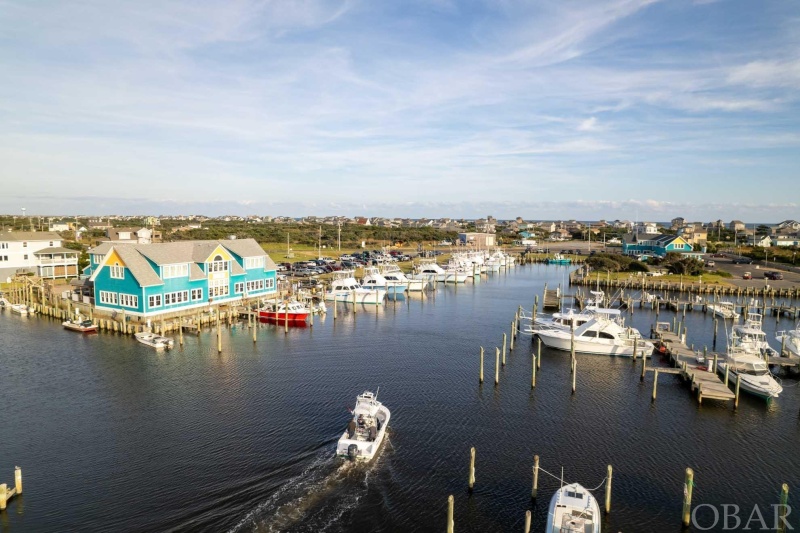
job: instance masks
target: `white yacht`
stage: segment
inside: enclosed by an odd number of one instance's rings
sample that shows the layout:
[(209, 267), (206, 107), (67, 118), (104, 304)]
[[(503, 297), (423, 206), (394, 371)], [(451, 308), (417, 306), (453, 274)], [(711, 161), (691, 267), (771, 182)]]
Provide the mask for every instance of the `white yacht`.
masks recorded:
[(436, 263), (434, 259), (422, 259), (419, 264), (414, 266), (414, 273), (408, 277), (411, 279), (421, 279), (430, 282), (444, 282), (446, 277), (446, 273), (444, 269)]
[[(653, 343), (648, 340), (641, 338), (641, 334), (633, 328), (621, 328), (615, 320), (602, 314), (596, 314), (581, 326), (574, 328), (574, 345), (576, 353), (623, 356), (639, 356), (650, 357), (654, 349)], [(573, 342), (573, 333), (572, 326), (566, 328), (562, 326), (534, 326), (531, 332), (539, 337), (545, 346), (564, 351), (571, 351)]]
[(733, 334), (732, 338), (735, 342), (735, 346), (743, 348), (747, 352), (763, 357), (780, 355), (769, 344), (765, 333), (762, 328), (762, 315), (756, 311), (752, 310), (748, 312), (747, 318), (743, 324), (732, 326)]
[(382, 275), (387, 281), (390, 287), (394, 286), (396, 292), (407, 290), (417, 292), (425, 290), (428, 284), (427, 280), (422, 279), (412, 280), (394, 263), (380, 263), (378, 266)]
[(444, 283), (465, 283), (467, 279), (471, 276), (472, 271), (467, 267), (458, 261), (451, 260), (445, 268), (445, 276)]
[(600, 508), (597, 501), (589, 491), (578, 483), (572, 483), (561, 488), (554, 494), (550, 502), (546, 529), (546, 533), (601, 533), (601, 517)]
[(336, 452), (337, 456), (348, 458), (355, 461), (359, 460), (368, 461), (374, 458), (384, 440), (390, 418), (390, 411), (384, 405), (377, 401), (377, 393), (367, 391), (357, 396), (356, 405), (352, 412), (353, 416), (344, 432), (338, 441)]
[(800, 323), (799, 321), (795, 328), (796, 329), (779, 331), (776, 334), (776, 340), (781, 343), (781, 344), (789, 354), (796, 357), (800, 357)]
[(782, 391), (782, 387), (769, 371), (767, 363), (758, 356), (747, 352), (740, 348), (730, 346), (723, 361), (718, 361), (718, 372), (724, 376), (728, 367), (729, 382), (734, 384), (741, 379), (740, 388), (744, 391), (769, 401), (773, 398), (778, 397)]
[(386, 289), (381, 287), (369, 288), (364, 287), (355, 279), (353, 270), (342, 270), (334, 273), (335, 277), (331, 282), (331, 286), (329, 290), (325, 292), (325, 301), (331, 301), (351, 303), (374, 304), (382, 304), (386, 294)]
[(29, 313), (29, 309), (26, 305), (22, 304), (12, 304), (10, 307), (11, 312), (17, 314), (24, 316), (27, 316)]
[(737, 320), (740, 315), (735, 310), (735, 303), (730, 301), (720, 301), (708, 305), (707, 310), (720, 317), (727, 319)]

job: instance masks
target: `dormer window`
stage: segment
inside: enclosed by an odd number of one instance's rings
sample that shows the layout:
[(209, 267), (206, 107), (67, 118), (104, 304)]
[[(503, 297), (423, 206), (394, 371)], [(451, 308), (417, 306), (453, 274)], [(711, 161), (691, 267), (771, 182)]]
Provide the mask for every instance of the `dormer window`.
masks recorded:
[(116, 263), (112, 266), (110, 266), (110, 277), (113, 279), (124, 279), (124, 267), (119, 265), (119, 263)]
[(213, 261), (209, 263), (209, 272), (221, 272), (228, 271), (229, 267), (228, 261), (224, 260), (221, 255), (216, 255), (213, 260)]

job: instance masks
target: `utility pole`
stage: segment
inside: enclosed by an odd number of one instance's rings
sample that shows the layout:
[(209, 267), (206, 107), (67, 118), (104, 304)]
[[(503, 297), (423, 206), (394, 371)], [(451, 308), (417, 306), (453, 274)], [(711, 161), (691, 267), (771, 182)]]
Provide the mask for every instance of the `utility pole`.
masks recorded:
[(337, 217), (338, 237), (338, 251), (341, 252), (341, 221)]

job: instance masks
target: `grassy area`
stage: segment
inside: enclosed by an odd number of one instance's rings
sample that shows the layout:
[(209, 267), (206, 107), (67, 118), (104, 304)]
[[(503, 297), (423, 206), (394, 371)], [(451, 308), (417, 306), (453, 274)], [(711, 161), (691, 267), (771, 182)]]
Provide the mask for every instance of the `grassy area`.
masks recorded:
[[(661, 282), (671, 282), (680, 283), (681, 281), (688, 284), (697, 283), (723, 285), (732, 285), (728, 282), (733, 278), (721, 276), (713, 273), (709, 273), (698, 276), (668, 274), (660, 276), (647, 276), (648, 281), (656, 283)], [(608, 279), (621, 281), (632, 279), (638, 279), (642, 278), (637, 273), (625, 272), (613, 273), (599, 272), (599, 277), (602, 281)], [(589, 275), (589, 279), (597, 279), (598, 272), (594, 272)]]

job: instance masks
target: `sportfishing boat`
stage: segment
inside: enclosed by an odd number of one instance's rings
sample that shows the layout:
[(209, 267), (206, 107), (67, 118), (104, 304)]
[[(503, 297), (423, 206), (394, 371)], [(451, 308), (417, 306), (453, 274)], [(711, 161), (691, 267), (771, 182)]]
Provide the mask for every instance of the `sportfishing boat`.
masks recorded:
[(395, 278), (391, 283), (381, 272), (378, 267), (374, 266), (364, 268), (364, 276), (362, 280), (362, 287), (373, 290), (377, 288), (385, 290), (387, 294), (391, 295), (404, 293), (408, 285), (398, 282)]
[(378, 265), (381, 273), (388, 283), (390, 287), (396, 287), (395, 291), (398, 292), (401, 287), (405, 287), (401, 290), (416, 291), (423, 291), (429, 283), (424, 279), (411, 280), (395, 263), (382, 263)]
[(173, 347), (174, 343), (173, 339), (157, 335), (150, 332), (137, 332), (134, 336), (138, 342), (157, 349), (169, 348)]
[(740, 315), (735, 310), (735, 303), (730, 301), (721, 301), (707, 305), (707, 310), (720, 317), (727, 319), (737, 320)]
[(733, 334), (732, 339), (736, 342), (735, 346), (744, 349), (744, 351), (763, 357), (768, 356), (779, 356), (778, 352), (769, 345), (766, 335), (762, 328), (762, 315), (756, 311), (750, 310), (744, 323), (732, 326)]
[(571, 258), (568, 258), (559, 253), (555, 253), (553, 257), (547, 259), (547, 264), (563, 265), (567, 265), (571, 264), (572, 260)]
[(628, 329), (621, 328), (617, 322), (610, 317), (599, 314), (595, 314), (592, 318), (580, 326), (573, 329), (573, 325), (566, 329), (562, 326), (552, 327), (534, 325), (531, 332), (539, 337), (545, 346), (564, 351), (571, 351), (573, 344), (576, 353), (622, 356), (641, 356), (648, 357), (652, 355), (654, 348), (653, 342), (642, 338), (640, 333), (632, 328)]
[(384, 439), (390, 418), (390, 412), (384, 405), (377, 401), (377, 393), (367, 391), (357, 396), (356, 405), (352, 412), (353, 417), (350, 421), (347, 428), (339, 439), (336, 452), (337, 456), (349, 458), (354, 461), (358, 460), (369, 461), (375, 457)]
[(408, 277), (411, 279), (425, 280), (429, 282), (444, 282), (446, 277), (446, 271), (432, 259), (423, 259), (419, 264), (414, 266), (414, 273)]
[(97, 333), (97, 326), (93, 324), (92, 320), (69, 320), (62, 323), (62, 326), (66, 329), (73, 331), (84, 333)]
[(308, 306), (295, 300), (285, 301), (275, 303), (271, 303), (258, 310), (258, 316), (260, 320), (282, 323), (287, 322), (293, 325), (305, 324), (311, 312)]
[(364, 287), (355, 279), (353, 270), (342, 270), (334, 273), (334, 278), (331, 282), (331, 286), (329, 290), (325, 292), (325, 300), (330, 301), (367, 304), (382, 304), (385, 298), (386, 293), (386, 289), (381, 287), (369, 288)]
[(768, 401), (779, 396), (782, 391), (782, 387), (769, 371), (767, 363), (761, 358), (734, 346), (730, 346), (724, 360), (718, 362), (718, 372), (723, 375), (728, 371), (729, 381), (734, 384), (741, 380), (739, 385), (742, 390)]
[(562, 487), (551, 497), (546, 528), (546, 533), (601, 533), (601, 519), (600, 508), (597, 501), (591, 493), (581, 485), (576, 482)]
[(794, 330), (784, 330), (776, 332), (776, 339), (789, 354), (796, 357), (800, 357), (800, 323), (799, 321)]

